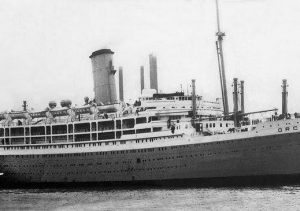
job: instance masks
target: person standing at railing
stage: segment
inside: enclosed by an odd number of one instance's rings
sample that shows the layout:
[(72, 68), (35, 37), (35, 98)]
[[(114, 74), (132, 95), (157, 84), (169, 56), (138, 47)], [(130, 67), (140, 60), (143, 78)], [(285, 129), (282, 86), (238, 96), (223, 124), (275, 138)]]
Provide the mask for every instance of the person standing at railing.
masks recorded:
[(171, 131), (173, 135), (175, 131), (175, 126), (173, 122), (172, 124), (171, 127)]

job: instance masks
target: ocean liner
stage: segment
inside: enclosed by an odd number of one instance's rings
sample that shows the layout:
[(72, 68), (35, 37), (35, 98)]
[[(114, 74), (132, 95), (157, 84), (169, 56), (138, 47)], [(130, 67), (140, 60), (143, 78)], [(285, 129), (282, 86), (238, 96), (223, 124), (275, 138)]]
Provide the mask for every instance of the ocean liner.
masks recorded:
[[(6, 112), (0, 113), (0, 180), (9, 182), (34, 183), (136, 182), (165, 183), (172, 181), (189, 181), (210, 179), (258, 177), (287, 177), (300, 175), (300, 141), (300, 121), (298, 114), (290, 115), (287, 111), (287, 82), (283, 80), (282, 105), (282, 114), (277, 115), (277, 109), (246, 113), (244, 109), (244, 85), (243, 80), (238, 88), (238, 80), (234, 78), (234, 111), (229, 113), (222, 43), (225, 34), (218, 28), (216, 45), (218, 58), (222, 98), (215, 101), (206, 101), (195, 93), (195, 80), (192, 80), (192, 94), (180, 92), (167, 94), (153, 93), (147, 96), (143, 94), (132, 106), (117, 99), (115, 81), (115, 70), (113, 64), (113, 52), (109, 49), (103, 49), (93, 52), (91, 56), (93, 72), (95, 99), (91, 100), (86, 97), (83, 106), (73, 106), (70, 100), (62, 100), (60, 108), (55, 101), (50, 101), (47, 109), (37, 112), (28, 111), (26, 101), (23, 106), (23, 111)], [(250, 115), (262, 112), (271, 112), (270, 117), (265, 119), (251, 119)]]

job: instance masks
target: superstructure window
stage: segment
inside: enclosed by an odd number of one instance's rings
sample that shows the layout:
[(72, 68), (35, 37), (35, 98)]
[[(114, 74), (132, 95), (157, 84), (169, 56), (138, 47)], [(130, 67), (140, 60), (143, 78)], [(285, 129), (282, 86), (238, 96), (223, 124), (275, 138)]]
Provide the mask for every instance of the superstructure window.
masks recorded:
[(63, 134), (67, 133), (67, 125), (56, 125), (52, 126), (52, 134)]
[[(18, 127), (16, 128), (11, 128), (11, 136), (23, 136), (24, 134), (24, 128), (20, 127), (21, 128)], [(3, 135), (3, 129), (1, 130), (2, 132), (2, 137)]]
[(139, 129), (135, 132), (138, 133), (150, 133), (151, 132), (151, 128), (146, 128), (144, 129)]
[(148, 122), (154, 121), (158, 121), (160, 119), (156, 116), (152, 116), (148, 119), (151, 120)]
[(123, 129), (132, 128), (134, 127), (134, 119), (123, 119), (123, 125), (122, 123), (123, 126), (122, 127)]
[(41, 126), (37, 127), (31, 127), (31, 135), (45, 135), (45, 127), (44, 126)]
[(110, 130), (114, 130), (114, 121), (99, 121), (98, 124), (98, 130), (101, 131)]
[(124, 130), (123, 133), (125, 135), (131, 134), (135, 134), (135, 130)]
[(0, 137), (3, 137), (4, 135), (4, 129), (2, 128), (0, 128)]
[(146, 123), (147, 122), (147, 118), (145, 117), (139, 117), (141, 118), (136, 118), (136, 124)]
[(90, 132), (90, 124), (88, 123), (78, 123), (74, 125), (75, 127), (75, 132)]
[(152, 107), (154, 106), (150, 107), (146, 107), (146, 111), (148, 109), (156, 109), (156, 107)]

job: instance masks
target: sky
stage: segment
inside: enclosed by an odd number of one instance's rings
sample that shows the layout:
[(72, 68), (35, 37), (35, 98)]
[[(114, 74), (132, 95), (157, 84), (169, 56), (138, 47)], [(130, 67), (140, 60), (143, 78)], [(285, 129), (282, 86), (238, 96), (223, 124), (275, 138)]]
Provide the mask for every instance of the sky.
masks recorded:
[[(181, 83), (185, 92), (192, 79), (196, 79), (196, 93), (210, 100), (221, 97), (221, 93), (215, 45), (216, 19), (215, 0), (69, 0), (1, 0), (0, 11), (0, 100), (0, 111), (15, 109), (21, 109), (22, 101), (27, 99), (29, 106), (37, 110), (46, 108), (51, 100), (71, 99), (74, 104), (81, 105), (85, 96), (93, 97), (92, 67), (89, 57), (93, 51), (103, 48), (109, 48), (114, 51), (114, 68), (123, 67), (125, 100), (137, 98), (140, 93), (139, 70), (141, 65), (145, 66), (146, 76), (146, 87), (149, 87), (149, 54), (152, 53), (157, 56), (159, 90), (166, 92), (179, 91)], [(220, 8), (221, 30), (227, 34), (224, 40), (224, 57), (230, 106), (232, 110), (232, 83), (234, 76), (245, 81), (245, 108), (247, 112), (281, 107), (281, 87), (282, 79), (287, 79), (289, 86), (289, 112), (300, 112), (300, 47), (300, 2), (296, 0), (220, 0)]]

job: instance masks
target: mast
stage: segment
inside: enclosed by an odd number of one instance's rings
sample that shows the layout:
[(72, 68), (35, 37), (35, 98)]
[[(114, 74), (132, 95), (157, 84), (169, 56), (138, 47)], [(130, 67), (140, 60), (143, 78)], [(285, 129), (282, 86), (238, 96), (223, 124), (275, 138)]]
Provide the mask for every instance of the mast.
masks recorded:
[(196, 98), (195, 83), (195, 79), (192, 79), (192, 124), (195, 128), (196, 111), (196, 105), (197, 107), (196, 102)]
[(145, 87), (143, 86), (145, 86), (144, 83), (144, 66), (141, 66), (140, 69), (140, 80), (141, 90), (141, 94), (142, 94)]
[(244, 95), (245, 97), (244, 90), (244, 82), (242, 79), (240, 82), (240, 87), (241, 101), (241, 112), (242, 114), (245, 113), (244, 100)]
[(234, 115), (233, 113), (234, 117), (234, 126), (237, 127), (238, 125), (238, 109), (239, 111), (238, 104), (238, 79), (236, 78), (234, 78), (233, 86), (234, 88), (233, 96), (234, 106), (234, 113), (233, 111)]
[(223, 51), (223, 46), (222, 41), (223, 43), (223, 37), (225, 36), (225, 32), (221, 32), (220, 28), (219, 9), (218, 0), (215, 0), (216, 4), (217, 25), (217, 30), (218, 30), (216, 34), (217, 38), (216, 44), (218, 60), (218, 64), (220, 77), (221, 90), (222, 94), (223, 106), (224, 111), (224, 115), (228, 115), (229, 111), (228, 100), (226, 83), (226, 79), (224, 62)]
[(123, 68), (121, 67), (119, 67), (119, 100), (122, 102), (124, 102), (124, 96), (123, 81)]
[(282, 114), (284, 118), (287, 118), (288, 114), (287, 102), (288, 98), (287, 100), (288, 95), (287, 86), (288, 88), (287, 81), (288, 80), (284, 79), (282, 81)]
[(23, 111), (27, 111), (27, 101), (25, 99), (23, 102), (22, 108), (23, 106)]

